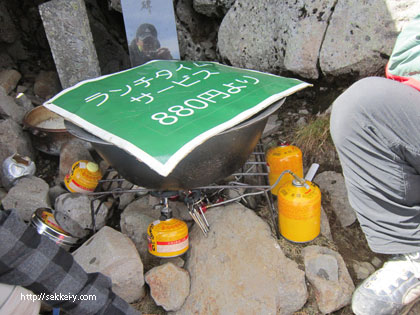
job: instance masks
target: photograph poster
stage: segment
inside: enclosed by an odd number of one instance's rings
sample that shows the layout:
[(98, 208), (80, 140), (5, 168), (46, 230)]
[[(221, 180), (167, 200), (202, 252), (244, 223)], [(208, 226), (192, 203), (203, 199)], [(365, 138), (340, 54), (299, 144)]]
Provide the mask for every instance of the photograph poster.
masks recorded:
[(179, 49), (174, 11), (173, 5), (173, 1), (167, 0), (122, 0), (121, 2), (131, 63), (132, 67), (140, 65), (151, 60), (169, 60), (173, 59), (178, 60), (180, 59)]

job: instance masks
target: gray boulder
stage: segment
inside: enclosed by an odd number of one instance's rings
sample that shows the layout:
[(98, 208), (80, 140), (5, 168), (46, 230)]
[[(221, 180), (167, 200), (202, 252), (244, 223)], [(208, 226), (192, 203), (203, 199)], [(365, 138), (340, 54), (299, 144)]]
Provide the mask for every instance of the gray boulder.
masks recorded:
[(18, 38), (19, 36), (19, 32), (14, 23), (12, 18), (9, 13), (6, 4), (6, 2), (1, 2), (0, 5), (0, 42), (11, 43), (15, 42)]
[(369, 1), (347, 0), (340, 0), (335, 7), (320, 52), (319, 62), (323, 73), (331, 77), (343, 74), (355, 73), (362, 77), (384, 73), (384, 68), (392, 51), (397, 36), (403, 26), (420, 11), (420, 2), (414, 0), (404, 1), (404, 5), (398, 0), (373, 0)]
[(193, 0), (181, 0), (177, 2), (175, 10), (177, 18), (177, 29), (180, 53), (183, 59), (190, 60), (214, 60), (217, 58), (216, 53), (216, 41), (218, 25), (216, 22), (197, 13), (193, 7)]
[(82, 267), (87, 273), (100, 272), (111, 278), (113, 291), (122, 298), (129, 303), (136, 301), (142, 298), (145, 294), (143, 270), (143, 265), (134, 245), (129, 238), (117, 231), (107, 226), (94, 235), (73, 253), (74, 258)]
[(190, 294), (182, 307), (176, 314), (193, 314), (197, 313), (220, 314), (291, 314), (299, 309), (305, 304), (307, 297), (307, 291), (303, 272), (297, 268), (296, 263), (286, 258), (276, 240), (272, 236), (269, 226), (252, 211), (239, 204), (232, 204), (207, 210), (206, 215), (211, 227), (210, 234), (206, 238), (196, 224), (190, 231), (190, 248), (186, 268), (190, 274), (191, 280)]
[(4, 89), (7, 94), (14, 90), (22, 76), (19, 72), (13, 69), (8, 69), (0, 72), (0, 86), (4, 88)]
[(49, 186), (43, 179), (33, 176), (29, 177), (25, 177), (18, 179), (16, 183), (9, 191), (6, 197), (2, 199), (2, 204), (5, 209), (17, 209), (18, 212), (21, 218), (26, 221), (30, 221), (32, 213), (37, 209), (45, 207), (50, 208), (51, 206), (48, 193), (49, 191)]
[(141, 257), (145, 270), (148, 270), (155, 266), (159, 265), (159, 259), (148, 252), (148, 248), (147, 229), (150, 223), (158, 219), (153, 216), (148, 214), (150, 207), (148, 204), (148, 198), (143, 197), (135, 201), (126, 207), (121, 216), (120, 224), (122, 233), (128, 236), (134, 243)]
[(8, 95), (4, 88), (0, 86), (0, 116), (7, 117), (9, 117), (15, 121), (16, 123), (21, 124), (25, 113), (24, 109), (16, 103), (12, 97), (8, 96)]
[(190, 289), (190, 278), (188, 272), (181, 268), (171, 263), (167, 263), (152, 269), (145, 274), (145, 281), (149, 286), (151, 291), (151, 295), (157, 305), (162, 306), (167, 311), (175, 311), (180, 309), (189, 293)]
[[(84, 237), (93, 229), (93, 225), (91, 211), (91, 198), (87, 195), (75, 193), (66, 193), (58, 196), (55, 201), (55, 214), (57, 222), (64, 230), (77, 237)], [(105, 225), (108, 212), (108, 207), (106, 203), (102, 203), (95, 216), (95, 225), (97, 230), (101, 229)], [(95, 211), (100, 204), (100, 200), (95, 200), (93, 204)]]
[(77, 139), (73, 139), (68, 142), (64, 143), (61, 148), (60, 153), (59, 175), (57, 181), (63, 181), (65, 177), (71, 170), (73, 164), (79, 160), (83, 160), (94, 161), (89, 151), (90, 144), (84, 141)]
[(350, 303), (353, 292), (355, 288), (344, 261), (340, 254), (332, 250), (325, 247), (315, 246), (307, 246), (302, 251), (305, 266), (306, 276), (314, 288), (316, 300), (320, 311), (324, 314), (330, 313), (340, 309)]
[(226, 13), (236, 0), (194, 0), (193, 3), (194, 9), (198, 12), (205, 15), (210, 17), (215, 16), (221, 17), (222, 16)]
[(353, 261), (353, 266), (352, 266), (354, 271), (356, 275), (356, 278), (360, 280), (363, 280), (370, 276), (371, 274), (375, 272), (375, 267), (371, 264), (368, 262)]
[(54, 71), (41, 71), (36, 78), (34, 86), (34, 94), (44, 99), (50, 98), (56, 94), (61, 90), (61, 85), (57, 73)]
[(83, 80), (97, 77), (101, 75), (99, 63), (93, 41), (85, 4), (82, 0), (56, 0), (43, 3), (38, 7), (43, 23), (44, 27), (55, 63), (62, 87), (67, 88)]
[(332, 171), (326, 171), (316, 176), (314, 181), (316, 182), (324, 193), (328, 193), (331, 199), (331, 203), (333, 210), (337, 216), (342, 226), (346, 227), (352, 224), (356, 221), (356, 215), (354, 210), (351, 206), (348, 200), (346, 187), (343, 175)]
[(405, 23), (420, 11), (420, 3), (414, 0), (406, 1), (402, 6), (400, 0), (387, 0), (385, 5), (383, 0), (375, 0), (362, 2), (355, 0), (319, 0), (309, 1), (299, 0), (291, 2), (277, 0), (271, 1), (265, 0), (261, 1), (244, 0), (235, 2), (223, 19), (218, 34), (218, 46), (221, 56), (235, 66), (276, 73), (290, 71), (306, 78), (317, 79), (320, 71), (327, 76), (347, 74), (357, 75), (361, 77), (383, 73), (385, 65), (392, 50), (397, 35)]
[(246, 0), (236, 2), (230, 9), (221, 23), (218, 36), (218, 47), (222, 56), (227, 59), (235, 66), (270, 72), (278, 72), (286, 70), (290, 70), (305, 77), (314, 78), (318, 77), (317, 63), (319, 51), (328, 23), (330, 12), (336, 1), (332, 0), (317, 0), (309, 2), (303, 0), (291, 2), (279, 1), (256, 1)]

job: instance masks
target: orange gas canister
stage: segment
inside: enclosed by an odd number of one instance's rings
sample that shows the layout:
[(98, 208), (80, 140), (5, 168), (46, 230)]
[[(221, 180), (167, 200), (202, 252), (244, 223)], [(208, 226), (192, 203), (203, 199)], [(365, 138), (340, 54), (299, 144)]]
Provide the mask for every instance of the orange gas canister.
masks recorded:
[(308, 242), (314, 239), (319, 235), (320, 231), (321, 199), (321, 194), (320, 190), (316, 185), (309, 181), (305, 181), (307, 187), (294, 180), (279, 188), (278, 193), (279, 227), (281, 235), (287, 239), (294, 242)]
[(148, 249), (149, 253), (160, 258), (168, 258), (180, 256), (186, 252), (189, 247), (188, 226), (184, 221), (174, 218), (170, 218), (165, 220), (159, 220), (152, 222), (149, 226), (147, 231), (149, 248)]
[(98, 164), (85, 160), (81, 160), (74, 163), (69, 174), (65, 176), (64, 183), (67, 189), (71, 192), (82, 193), (86, 193), (93, 192), (102, 176), (99, 168)]
[[(282, 172), (286, 170), (290, 170), (298, 176), (303, 178), (303, 169), (302, 154), (301, 150), (297, 147), (289, 144), (286, 142), (282, 142), (279, 146), (275, 147), (269, 149), (266, 154), (266, 158), (268, 169), (269, 184), (271, 186), (275, 183)], [(287, 183), (292, 181), (293, 177), (291, 174), (285, 173), (279, 183), (272, 189), (272, 194), (277, 195), (280, 187)]]

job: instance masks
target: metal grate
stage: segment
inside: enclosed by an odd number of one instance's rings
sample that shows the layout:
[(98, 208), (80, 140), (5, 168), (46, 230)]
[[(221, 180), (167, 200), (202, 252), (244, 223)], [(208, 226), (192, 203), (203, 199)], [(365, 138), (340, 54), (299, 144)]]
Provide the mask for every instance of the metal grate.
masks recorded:
[[(200, 187), (196, 187), (190, 191), (201, 191), (205, 194), (212, 191), (220, 194), (226, 190), (246, 191), (246, 193), (238, 193), (238, 196), (236, 197), (207, 205), (207, 208), (216, 207), (229, 203), (242, 200), (245, 204), (248, 202), (246, 197), (256, 195), (264, 195), (271, 214), (271, 219), (276, 231), (277, 237), (280, 237), (277, 224), (277, 213), (270, 187), (268, 179), (268, 170), (266, 165), (264, 148), (261, 142), (259, 142), (242, 168), (235, 173), (229, 176), (232, 180), (224, 184), (214, 184)], [(114, 170), (110, 168), (106, 173), (97, 188), (95, 192), (88, 194), (94, 197), (91, 202), (91, 211), (93, 226), (93, 232), (96, 233), (95, 218), (102, 203), (106, 201), (107, 197), (111, 194), (116, 197), (111, 209), (115, 209), (118, 205), (118, 196), (124, 193), (137, 193), (158, 192), (158, 190), (142, 188), (122, 189), (121, 186), (124, 181), (118, 174), (112, 178), (108, 179), (109, 174)], [(96, 200), (100, 200), (99, 206), (95, 207), (94, 204)], [(118, 187), (110, 190), (111, 186), (116, 186)]]

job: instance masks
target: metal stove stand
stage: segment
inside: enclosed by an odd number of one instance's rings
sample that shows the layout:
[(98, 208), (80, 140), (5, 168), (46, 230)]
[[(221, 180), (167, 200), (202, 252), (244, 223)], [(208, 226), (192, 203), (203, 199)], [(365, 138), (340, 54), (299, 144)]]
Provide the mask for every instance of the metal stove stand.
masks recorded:
[[(243, 202), (246, 206), (249, 202), (248, 196), (263, 195), (266, 200), (271, 215), (271, 219), (278, 238), (280, 238), (277, 223), (277, 212), (268, 179), (268, 171), (265, 159), (265, 154), (263, 144), (259, 142), (243, 167), (235, 173), (231, 175), (221, 183), (201, 187), (197, 187), (184, 194), (197, 196), (197, 191), (199, 198), (187, 198), (192, 204), (187, 204), (191, 215), (196, 222), (206, 235), (205, 228), (206, 224), (200, 226), (200, 221), (208, 223), (201, 208), (197, 207), (194, 212), (194, 205), (200, 205), (205, 199), (206, 203), (205, 209), (219, 206), (233, 202)], [(132, 189), (122, 189), (122, 184), (124, 180), (121, 176), (117, 175), (108, 178), (113, 169), (109, 168), (95, 191), (89, 195), (93, 196), (91, 203), (91, 210), (93, 226), (93, 232), (96, 233), (95, 219), (100, 207), (107, 199), (109, 195), (113, 195), (114, 201), (111, 207), (111, 213), (118, 207), (119, 201), (119, 195), (127, 193), (150, 193), (159, 195), (159, 191), (151, 189), (137, 188), (133, 185)], [(226, 190), (234, 190), (236, 196), (220, 201), (220, 199), (212, 203), (207, 203), (211, 200), (215, 200), (215, 196), (227, 195)], [(99, 204), (95, 207), (95, 200), (100, 200)]]

